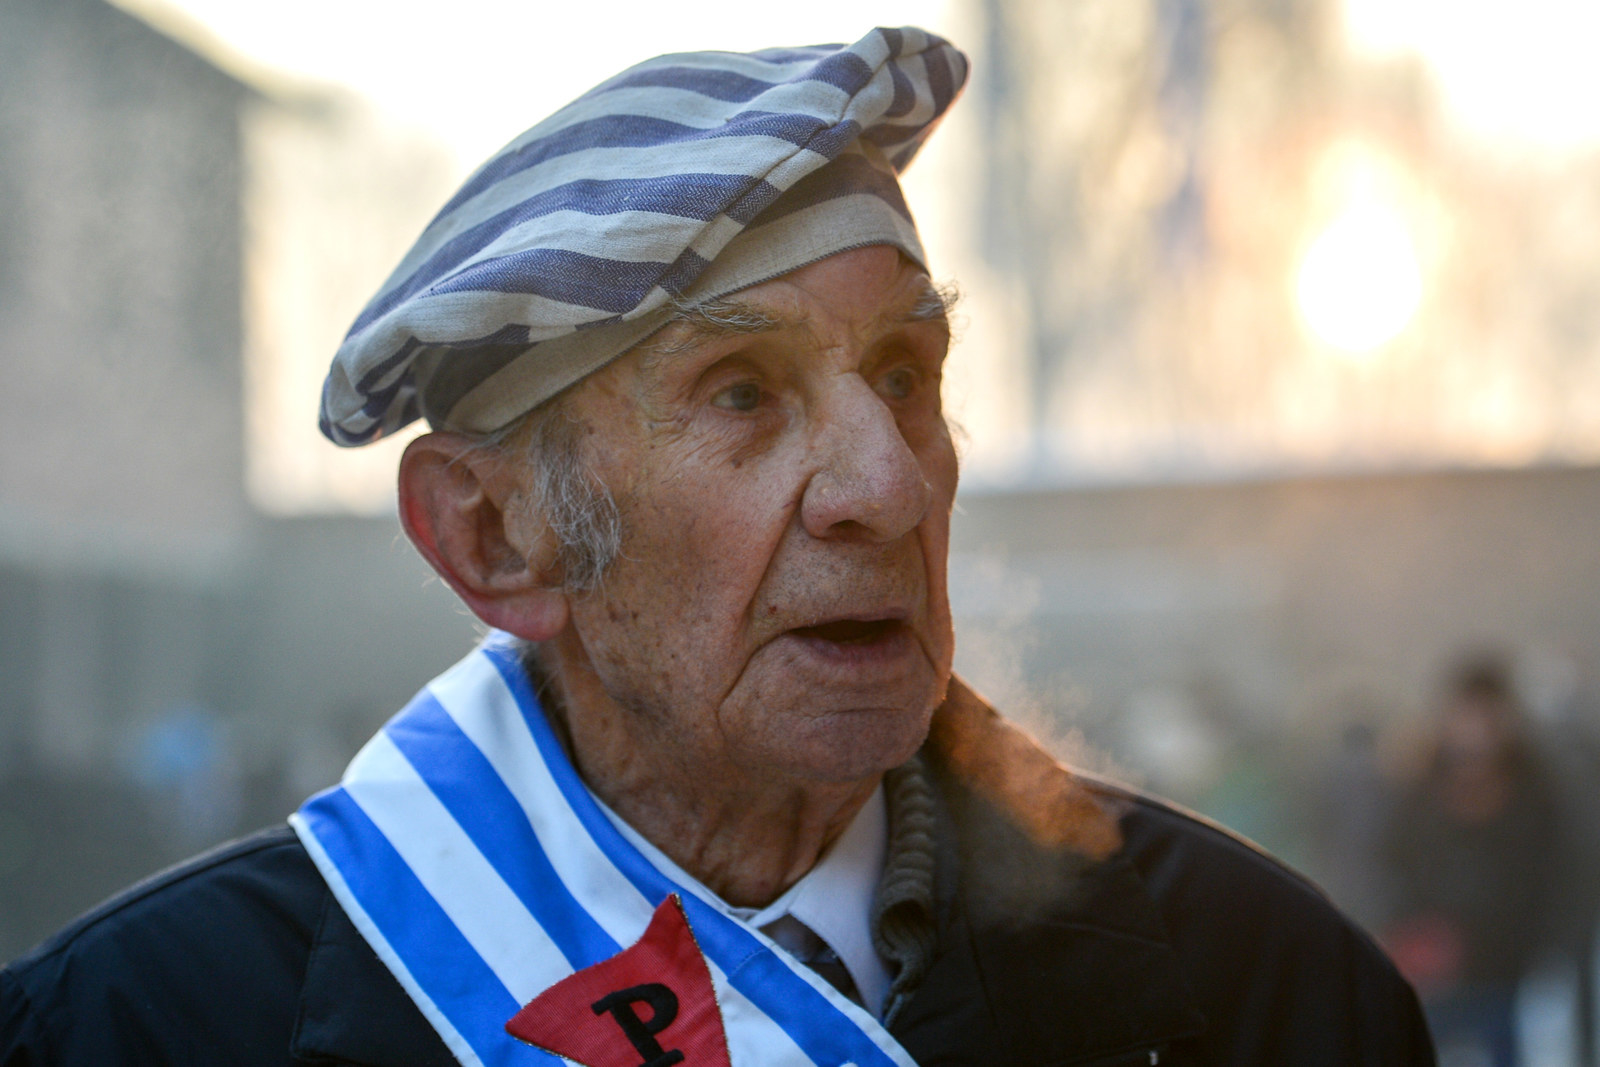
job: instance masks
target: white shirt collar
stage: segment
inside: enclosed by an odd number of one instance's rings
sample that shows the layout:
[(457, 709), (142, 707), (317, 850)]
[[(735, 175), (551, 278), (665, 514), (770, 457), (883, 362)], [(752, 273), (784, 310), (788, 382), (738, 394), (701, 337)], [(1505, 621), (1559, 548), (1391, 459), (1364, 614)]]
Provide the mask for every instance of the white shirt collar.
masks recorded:
[(824, 941), (846, 967), (867, 1009), (879, 1018), (892, 978), (872, 944), (871, 912), (887, 855), (887, 808), (881, 783), (854, 819), (813, 868), (771, 904), (761, 909), (738, 908), (728, 904), (681, 868), (601, 801), (599, 806), (627, 839), (670, 878), (704, 889), (705, 896), (729, 913), (764, 931), (786, 915), (793, 916)]

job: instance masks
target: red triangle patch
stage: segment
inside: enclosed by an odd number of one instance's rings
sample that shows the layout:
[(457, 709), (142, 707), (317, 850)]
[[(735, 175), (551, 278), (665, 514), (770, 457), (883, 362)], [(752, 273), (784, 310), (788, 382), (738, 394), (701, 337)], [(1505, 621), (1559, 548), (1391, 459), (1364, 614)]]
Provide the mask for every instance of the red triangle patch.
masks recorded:
[(504, 1027), (515, 1038), (588, 1067), (666, 1067), (683, 1062), (692, 1067), (731, 1067), (727, 1043), (709, 969), (697, 945), (678, 896), (673, 893), (660, 904), (640, 941), (615, 956), (563, 979), (531, 1000)]

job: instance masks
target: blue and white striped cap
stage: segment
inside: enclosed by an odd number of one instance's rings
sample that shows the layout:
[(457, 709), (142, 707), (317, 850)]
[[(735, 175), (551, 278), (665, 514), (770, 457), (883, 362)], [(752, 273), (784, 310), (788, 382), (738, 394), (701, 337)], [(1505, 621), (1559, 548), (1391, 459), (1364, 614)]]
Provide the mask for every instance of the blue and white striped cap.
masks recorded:
[(439, 213), (355, 322), (336, 355), (322, 394), (321, 430), (339, 445), (362, 445), (424, 416), (434, 427), (482, 433), (499, 428), (594, 371), (663, 326), (676, 299), (711, 299), (778, 276), (840, 251), (873, 244), (894, 244), (921, 264), (926, 261), (896, 179), (961, 89), (967, 72), (966, 58), (945, 41), (920, 29), (879, 29), (852, 45), (666, 55), (644, 62), (603, 83), (510, 143), (476, 172)]

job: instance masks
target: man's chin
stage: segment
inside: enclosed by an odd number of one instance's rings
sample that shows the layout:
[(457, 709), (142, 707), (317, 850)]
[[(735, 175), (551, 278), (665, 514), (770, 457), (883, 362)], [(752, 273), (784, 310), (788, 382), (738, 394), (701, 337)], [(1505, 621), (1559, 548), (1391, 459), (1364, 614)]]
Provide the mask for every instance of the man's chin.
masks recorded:
[(819, 736), (797, 739), (786, 761), (788, 772), (798, 778), (822, 782), (847, 783), (875, 778), (909, 760), (918, 750), (927, 736), (929, 716), (920, 712), (890, 711), (848, 713), (824, 718)]
[(839, 693), (824, 685), (813, 691), (795, 690), (791, 701), (768, 709), (767, 734), (774, 760), (795, 777), (817, 781), (848, 782), (874, 777), (905, 762), (920, 748), (928, 733), (932, 712), (942, 688), (930, 670), (914, 684), (902, 684), (887, 691)]

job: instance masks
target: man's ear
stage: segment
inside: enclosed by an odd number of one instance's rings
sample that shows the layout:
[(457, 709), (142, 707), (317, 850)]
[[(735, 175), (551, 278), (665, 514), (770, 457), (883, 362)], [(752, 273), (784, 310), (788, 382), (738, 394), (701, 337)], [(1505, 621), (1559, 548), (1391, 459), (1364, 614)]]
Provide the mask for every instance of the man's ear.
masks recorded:
[(399, 471), (399, 510), (402, 527), (423, 557), (478, 617), (491, 626), (530, 641), (545, 641), (562, 631), (568, 619), (568, 601), (559, 583), (556, 540), (548, 524), (528, 508), (522, 473), (515, 462), (494, 450), (484, 450), (458, 433), (430, 433), (411, 441), (402, 458)]

